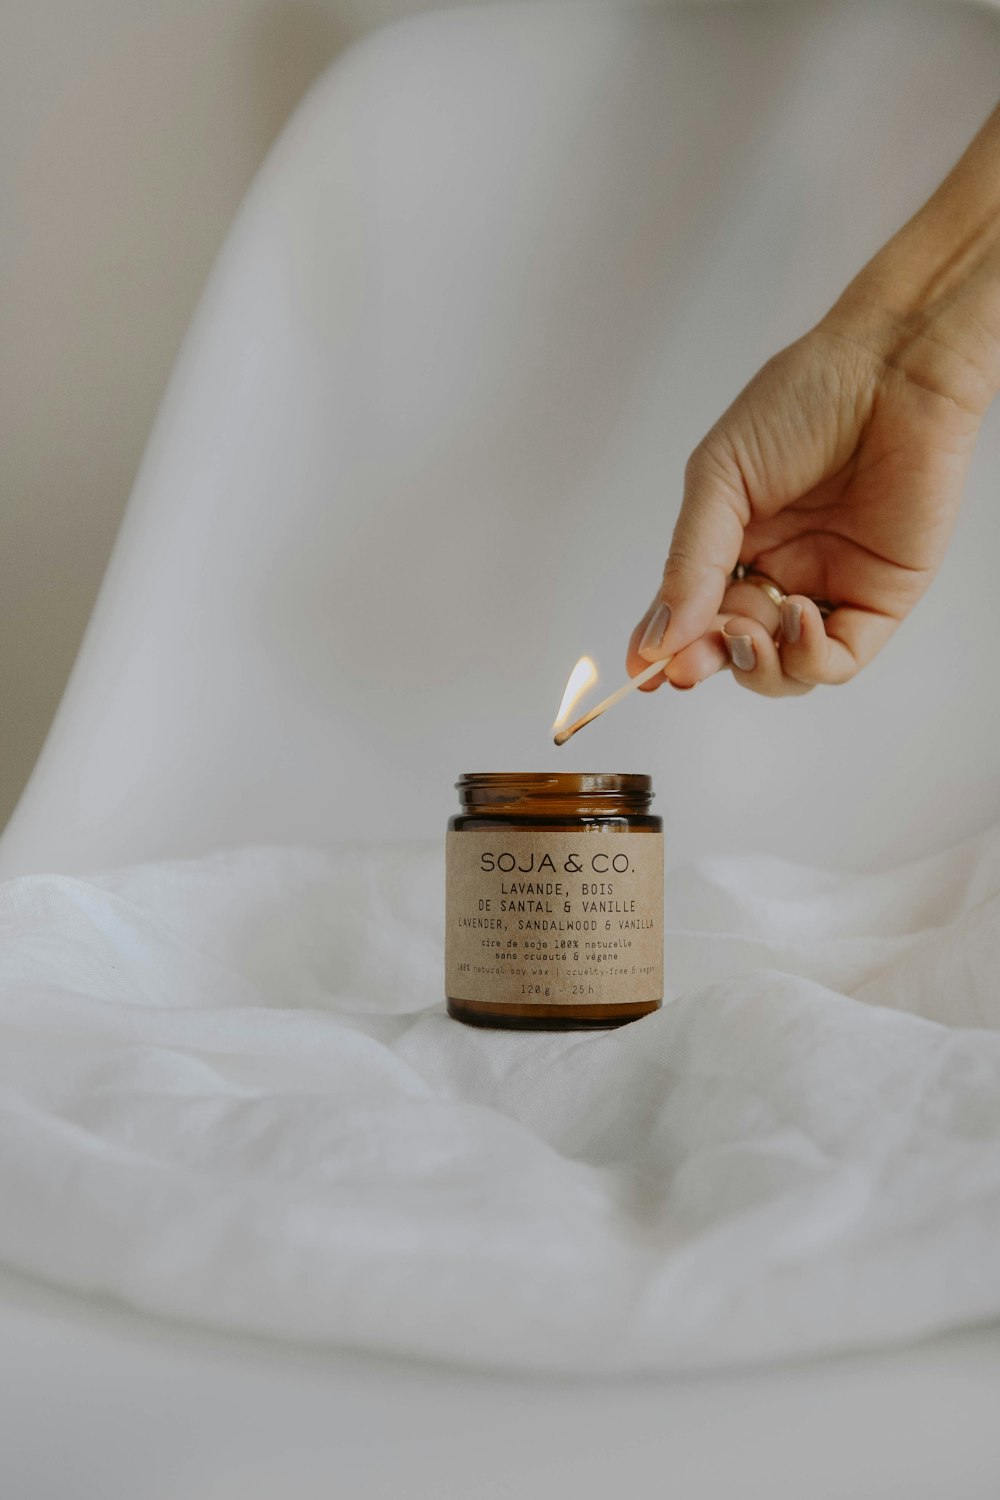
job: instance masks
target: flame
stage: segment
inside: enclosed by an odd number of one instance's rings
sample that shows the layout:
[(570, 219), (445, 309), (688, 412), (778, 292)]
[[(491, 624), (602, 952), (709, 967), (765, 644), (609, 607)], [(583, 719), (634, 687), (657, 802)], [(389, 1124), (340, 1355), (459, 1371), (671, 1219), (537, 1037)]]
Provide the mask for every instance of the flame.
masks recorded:
[(566, 723), (580, 699), (598, 681), (598, 674), (595, 664), (591, 658), (585, 655), (580, 658), (570, 673), (558, 712), (552, 727), (554, 732)]

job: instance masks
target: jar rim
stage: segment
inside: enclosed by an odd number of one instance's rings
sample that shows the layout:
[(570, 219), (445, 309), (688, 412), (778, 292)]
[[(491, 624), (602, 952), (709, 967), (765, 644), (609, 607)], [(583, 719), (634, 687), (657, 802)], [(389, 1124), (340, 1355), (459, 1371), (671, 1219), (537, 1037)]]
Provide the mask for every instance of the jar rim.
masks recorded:
[(652, 777), (639, 773), (576, 772), (471, 772), (463, 774), (455, 785), (464, 808), (471, 811), (489, 810), (509, 814), (517, 812), (545, 816), (568, 812), (580, 816), (616, 815), (620, 812), (646, 813), (653, 798)]
[(554, 795), (570, 795), (574, 793), (600, 794), (645, 793), (652, 795), (652, 776), (643, 773), (580, 772), (465, 772), (454, 785), (459, 792), (475, 788), (490, 789), (513, 785), (524, 786), (532, 791), (541, 792), (548, 790)]

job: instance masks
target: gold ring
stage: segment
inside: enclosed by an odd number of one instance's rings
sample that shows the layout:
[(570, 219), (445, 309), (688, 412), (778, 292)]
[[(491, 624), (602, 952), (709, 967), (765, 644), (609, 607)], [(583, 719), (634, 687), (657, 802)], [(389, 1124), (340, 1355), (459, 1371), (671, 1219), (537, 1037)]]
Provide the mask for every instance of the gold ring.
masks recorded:
[(755, 569), (750, 565), (738, 564), (732, 575), (733, 581), (747, 581), (760, 588), (772, 601), (779, 609), (787, 597), (775, 580)]
[[(777, 582), (750, 564), (738, 564), (731, 575), (732, 581), (745, 581), (753, 584), (761, 589), (779, 609), (788, 597)], [(835, 611), (836, 606), (826, 599), (813, 599), (822, 618), (826, 619)]]

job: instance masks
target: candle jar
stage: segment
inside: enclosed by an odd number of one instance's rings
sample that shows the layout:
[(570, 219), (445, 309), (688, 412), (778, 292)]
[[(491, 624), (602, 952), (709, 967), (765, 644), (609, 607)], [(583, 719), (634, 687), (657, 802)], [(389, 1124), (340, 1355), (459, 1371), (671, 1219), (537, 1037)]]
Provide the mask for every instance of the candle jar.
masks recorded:
[(469, 773), (457, 782), (463, 810), (449, 820), (446, 842), (446, 990), (449, 1015), (470, 1025), (555, 1030), (611, 1027), (653, 1012), (661, 1005), (663, 949), (663, 819), (650, 813), (651, 778), (637, 774), (585, 773)]

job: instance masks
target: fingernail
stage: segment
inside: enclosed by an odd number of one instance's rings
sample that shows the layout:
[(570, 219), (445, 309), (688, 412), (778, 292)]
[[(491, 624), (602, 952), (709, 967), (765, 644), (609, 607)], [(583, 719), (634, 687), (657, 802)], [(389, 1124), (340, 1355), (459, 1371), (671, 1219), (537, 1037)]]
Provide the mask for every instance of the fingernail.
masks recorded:
[(756, 653), (751, 637), (744, 635), (729, 636), (723, 632), (723, 637), (731, 662), (738, 670), (745, 671), (753, 670), (756, 665)]
[(785, 640), (792, 643), (798, 642), (801, 634), (801, 605), (790, 601), (785, 601), (781, 607), (781, 631)]
[(660, 648), (670, 622), (671, 612), (667, 604), (660, 601), (649, 621), (639, 643), (639, 652), (653, 662)]

